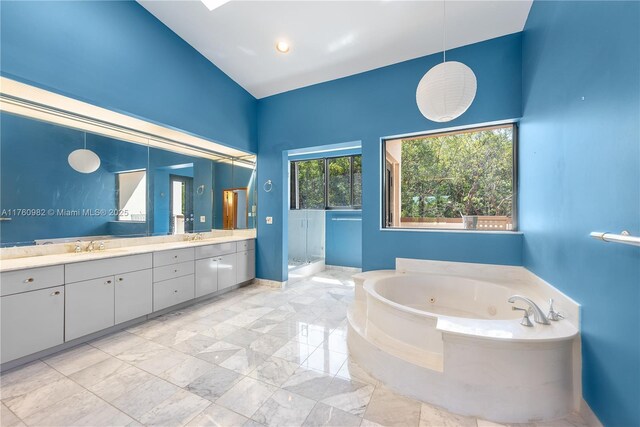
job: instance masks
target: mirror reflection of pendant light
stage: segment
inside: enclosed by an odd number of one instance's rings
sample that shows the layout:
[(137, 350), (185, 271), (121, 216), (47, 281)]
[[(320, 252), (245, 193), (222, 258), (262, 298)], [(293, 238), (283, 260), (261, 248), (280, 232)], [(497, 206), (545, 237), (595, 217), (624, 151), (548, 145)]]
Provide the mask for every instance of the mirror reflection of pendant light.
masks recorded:
[(446, 62), (446, 0), (443, 0), (443, 62), (433, 67), (423, 76), (418, 85), (416, 93), (416, 102), (421, 113), (430, 120), (437, 122), (448, 122), (462, 115), (470, 106), (475, 98), (477, 87), (477, 81), (474, 72), (466, 65), (460, 62), (452, 61)]
[(90, 150), (86, 149), (86, 131), (84, 134), (84, 148), (75, 150), (70, 153), (68, 157), (68, 162), (71, 167), (78, 172), (88, 174), (96, 171), (100, 167), (101, 161), (97, 154)]

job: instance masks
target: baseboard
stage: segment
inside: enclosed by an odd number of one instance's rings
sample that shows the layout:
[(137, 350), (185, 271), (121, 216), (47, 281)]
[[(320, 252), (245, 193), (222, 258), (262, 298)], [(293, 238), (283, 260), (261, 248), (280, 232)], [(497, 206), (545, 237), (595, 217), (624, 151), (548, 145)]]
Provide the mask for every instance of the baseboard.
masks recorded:
[(253, 284), (275, 288), (279, 289), (283, 289), (286, 287), (287, 281), (281, 281), (283, 282), (273, 280), (263, 279), (256, 278), (255, 280), (254, 278)]
[(334, 265), (327, 265), (325, 266), (327, 270), (334, 270), (347, 272), (358, 273), (362, 272), (362, 269), (357, 267), (338, 266)]
[(580, 415), (589, 427), (603, 427), (603, 425), (585, 400), (582, 400), (580, 405), (579, 412)]

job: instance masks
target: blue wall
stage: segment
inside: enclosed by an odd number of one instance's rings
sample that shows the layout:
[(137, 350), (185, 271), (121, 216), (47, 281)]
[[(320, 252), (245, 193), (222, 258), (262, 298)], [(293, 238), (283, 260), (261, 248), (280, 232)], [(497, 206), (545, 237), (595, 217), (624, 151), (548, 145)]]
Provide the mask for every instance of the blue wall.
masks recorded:
[(362, 210), (345, 211), (337, 210), (326, 210), (325, 235), (325, 264), (327, 265), (362, 268)]
[(134, 1), (3, 1), (0, 25), (2, 45), (0, 61), (0, 73), (4, 76), (37, 86), (103, 107), (187, 131), (229, 146), (252, 152), (257, 152), (256, 114), (257, 100)]
[(640, 28), (640, 2), (552, 2), (534, 1), (523, 35), (523, 117), (520, 130), (520, 222), (524, 235), (523, 261), (525, 266), (582, 304), (583, 386), (584, 397), (601, 421), (608, 426), (639, 426), (640, 420), (640, 248), (596, 241), (588, 237), (591, 231), (619, 232), (625, 229), (640, 236)]
[[(380, 201), (381, 137), (441, 128), (441, 124), (430, 122), (421, 115), (415, 103), (415, 89), (424, 73), (441, 61), (441, 55), (431, 55), (368, 72), (304, 88), (260, 100), (258, 107), (259, 149), (258, 179), (259, 199), (258, 214), (259, 218), (257, 259), (258, 277), (279, 281), (287, 279), (286, 260), (288, 194), (287, 171), (287, 150), (353, 141), (362, 141), (363, 161), (363, 254), (363, 270), (394, 267), (395, 257), (408, 257), (520, 265), (522, 235), (433, 232), (384, 231), (379, 230), (381, 208)], [(447, 59), (463, 61), (475, 71), (478, 81), (477, 97), (468, 112), (446, 126), (458, 126), (521, 117), (521, 34), (515, 34), (452, 50), (447, 53)], [(274, 183), (271, 193), (263, 192), (262, 185), (269, 178)], [(262, 223), (265, 216), (273, 216), (272, 226)]]

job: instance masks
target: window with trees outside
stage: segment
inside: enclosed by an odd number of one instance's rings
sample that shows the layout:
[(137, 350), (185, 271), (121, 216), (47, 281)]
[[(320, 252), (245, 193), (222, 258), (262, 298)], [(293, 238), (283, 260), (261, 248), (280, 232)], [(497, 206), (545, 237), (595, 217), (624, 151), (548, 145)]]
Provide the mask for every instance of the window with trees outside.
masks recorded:
[(515, 124), (503, 125), (392, 139), (384, 141), (383, 178), (383, 227), (388, 228), (477, 230), (482, 231), (510, 231), (516, 229), (516, 156), (517, 128)]
[(290, 203), (290, 209), (357, 209), (361, 208), (362, 192), (362, 168), (361, 155), (334, 157), (308, 160), (292, 161), (290, 167), (290, 188), (291, 192)]

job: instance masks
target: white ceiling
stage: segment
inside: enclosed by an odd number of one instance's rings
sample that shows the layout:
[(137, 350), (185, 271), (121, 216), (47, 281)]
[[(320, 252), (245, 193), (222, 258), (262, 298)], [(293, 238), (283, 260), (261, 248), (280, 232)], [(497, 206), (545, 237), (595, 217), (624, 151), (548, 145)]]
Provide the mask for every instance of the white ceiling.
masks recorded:
[[(339, 78), (441, 51), (443, 44), (443, 1), (403, 1), (399, 0), (365, 1), (254, 1), (234, 0), (211, 11), (199, 0), (175, 1), (139, 0), (140, 4), (258, 99), (259, 98), (314, 84)], [(450, 49), (521, 31), (528, 15), (532, 0), (499, 1), (463, 1), (447, 0), (446, 5), (446, 48)], [(275, 43), (283, 38), (292, 45), (289, 54), (277, 53)]]

